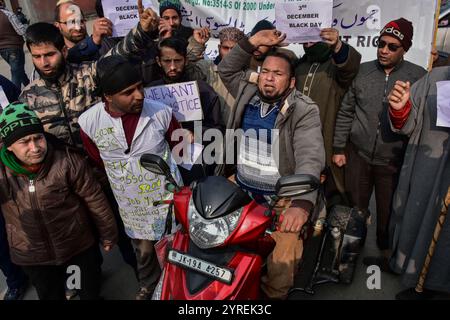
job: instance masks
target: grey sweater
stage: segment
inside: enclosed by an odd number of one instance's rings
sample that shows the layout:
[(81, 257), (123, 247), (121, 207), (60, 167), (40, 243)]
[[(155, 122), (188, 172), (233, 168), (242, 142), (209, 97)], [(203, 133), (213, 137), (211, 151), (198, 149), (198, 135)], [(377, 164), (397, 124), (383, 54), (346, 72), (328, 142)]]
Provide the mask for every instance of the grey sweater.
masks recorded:
[(358, 154), (371, 164), (378, 165), (385, 165), (391, 163), (401, 164), (407, 141), (407, 138), (392, 131), (389, 124), (387, 97), (397, 80), (408, 81), (412, 84), (426, 74), (426, 70), (419, 66), (407, 61), (402, 61), (388, 76), (376, 60), (361, 64), (359, 72), (345, 96), (337, 115), (333, 144), (334, 154), (343, 154), (349, 140), (356, 147)]

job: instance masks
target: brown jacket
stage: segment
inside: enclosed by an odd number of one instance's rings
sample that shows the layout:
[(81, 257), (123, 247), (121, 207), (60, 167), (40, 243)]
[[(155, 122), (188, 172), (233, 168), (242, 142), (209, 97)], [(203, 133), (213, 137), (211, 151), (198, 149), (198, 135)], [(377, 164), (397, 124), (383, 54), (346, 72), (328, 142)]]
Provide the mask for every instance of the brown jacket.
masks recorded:
[[(6, 224), (6, 228), (12, 261), (19, 265), (59, 265), (64, 263), (74, 256), (89, 248), (97, 242), (91, 226), (95, 225), (102, 243), (111, 245), (115, 243), (117, 238), (117, 227), (107, 200), (93, 174), (85, 158), (64, 146), (56, 147), (48, 142), (48, 152), (43, 165), (34, 181), (23, 175), (16, 175), (0, 161), (0, 201)], [(30, 192), (30, 187), (34, 183), (35, 192)]]

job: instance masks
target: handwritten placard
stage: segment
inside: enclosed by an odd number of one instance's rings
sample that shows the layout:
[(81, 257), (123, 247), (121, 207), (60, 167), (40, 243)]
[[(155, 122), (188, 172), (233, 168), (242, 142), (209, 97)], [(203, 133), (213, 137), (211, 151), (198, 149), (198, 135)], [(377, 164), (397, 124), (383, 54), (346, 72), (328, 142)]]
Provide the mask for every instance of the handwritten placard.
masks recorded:
[(5, 108), (9, 105), (9, 102), (7, 97), (1, 85), (0, 87), (0, 112)]
[(148, 99), (161, 102), (171, 107), (177, 120), (181, 122), (190, 121), (201, 120), (203, 119), (203, 115), (200, 98), (198, 87), (196, 81), (189, 82), (186, 82), (145, 88), (145, 97)]
[(286, 41), (289, 43), (297, 43), (316, 42), (321, 41), (320, 33), (321, 29), (331, 27), (332, 22), (333, 0), (316, 0), (314, 1), (303, 1), (294, 3), (288, 2), (289, 3), (276, 2), (275, 13), (276, 14), (277, 28), (287, 34)]
[[(113, 23), (113, 37), (122, 37), (126, 35), (132, 28), (136, 27), (139, 21), (139, 16), (138, 11), (137, 0), (102, 0), (102, 4), (104, 15), (107, 18)], [(143, 4), (144, 8), (151, 8), (155, 10), (151, 0), (143, 0)]]

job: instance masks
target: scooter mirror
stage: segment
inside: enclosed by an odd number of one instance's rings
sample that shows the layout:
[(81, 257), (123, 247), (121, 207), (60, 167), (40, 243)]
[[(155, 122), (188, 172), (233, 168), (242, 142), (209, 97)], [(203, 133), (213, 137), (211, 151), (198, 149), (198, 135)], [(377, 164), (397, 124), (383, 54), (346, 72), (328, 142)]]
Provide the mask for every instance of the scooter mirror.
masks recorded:
[(278, 180), (275, 189), (278, 197), (293, 197), (309, 193), (314, 191), (318, 189), (320, 185), (320, 181), (315, 177), (311, 175), (305, 174), (298, 174), (294, 175), (282, 177)]
[(155, 174), (165, 176), (171, 184), (173, 184), (178, 190), (178, 186), (176, 182), (171, 173), (170, 169), (168, 165), (160, 156), (153, 154), (143, 154), (140, 159), (140, 164), (147, 170)]

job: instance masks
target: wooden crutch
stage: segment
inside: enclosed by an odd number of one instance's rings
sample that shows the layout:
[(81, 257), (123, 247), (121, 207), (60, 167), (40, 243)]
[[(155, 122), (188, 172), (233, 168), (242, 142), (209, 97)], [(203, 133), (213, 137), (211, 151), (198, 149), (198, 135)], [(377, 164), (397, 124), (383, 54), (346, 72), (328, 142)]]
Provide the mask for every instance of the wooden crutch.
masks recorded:
[(422, 293), (423, 291), (423, 287), (429, 269), (429, 265), (434, 254), (437, 242), (447, 215), (448, 207), (450, 203), (450, 185), (442, 205), (431, 243), (429, 247), (427, 255), (422, 269), (419, 278), (419, 280), (415, 288), (415, 292)]

